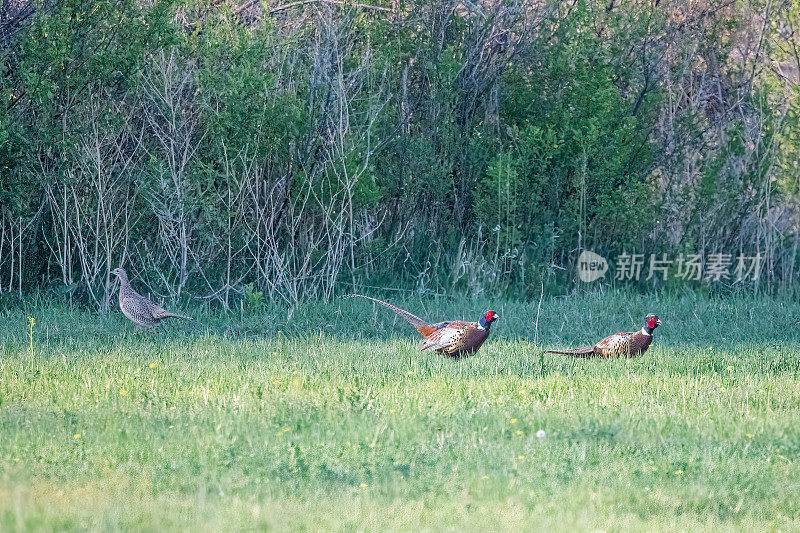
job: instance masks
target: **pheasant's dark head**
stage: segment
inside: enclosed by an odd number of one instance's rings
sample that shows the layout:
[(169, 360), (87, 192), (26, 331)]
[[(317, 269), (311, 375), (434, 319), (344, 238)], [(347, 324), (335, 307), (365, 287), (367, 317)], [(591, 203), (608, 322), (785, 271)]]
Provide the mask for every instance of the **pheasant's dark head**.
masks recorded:
[(652, 334), (653, 330), (657, 327), (661, 325), (661, 322), (657, 315), (650, 313), (645, 318), (645, 324), (644, 328), (647, 333)]
[(493, 322), (499, 318), (499, 315), (494, 311), (489, 310), (483, 315), (479, 321), (479, 325), (484, 328), (488, 328)]

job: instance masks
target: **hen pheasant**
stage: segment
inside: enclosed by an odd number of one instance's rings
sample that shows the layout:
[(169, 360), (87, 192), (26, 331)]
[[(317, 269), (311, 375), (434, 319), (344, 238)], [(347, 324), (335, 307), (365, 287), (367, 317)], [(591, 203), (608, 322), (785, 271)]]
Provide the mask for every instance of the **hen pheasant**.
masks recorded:
[(639, 332), (621, 332), (607, 337), (594, 345), (570, 350), (548, 350), (547, 353), (554, 353), (584, 358), (595, 357), (634, 356), (643, 354), (652, 343), (654, 330), (662, 323), (655, 314), (648, 314), (645, 318), (645, 324)]
[(157, 325), (162, 319), (172, 317), (190, 320), (192, 318), (167, 311), (151, 302), (149, 299), (137, 293), (132, 287), (130, 283), (126, 272), (123, 268), (119, 267), (110, 272), (120, 279), (119, 300), (120, 309), (124, 315), (137, 325), (149, 328)]
[(491, 324), (499, 317), (495, 311), (488, 311), (476, 322), (450, 321), (435, 323), (429, 323), (410, 313), (386, 302), (363, 295), (353, 294), (345, 298), (358, 297), (371, 300), (391, 310), (414, 326), (424, 337), (421, 351), (434, 350), (449, 357), (458, 358), (475, 353), (479, 349), (489, 336)]

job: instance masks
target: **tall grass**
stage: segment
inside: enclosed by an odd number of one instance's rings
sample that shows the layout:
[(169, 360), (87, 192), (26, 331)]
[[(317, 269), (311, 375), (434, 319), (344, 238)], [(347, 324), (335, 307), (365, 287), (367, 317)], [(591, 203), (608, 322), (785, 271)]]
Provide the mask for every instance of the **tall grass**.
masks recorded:
[[(145, 529), (231, 530), (244, 528), (333, 530), (376, 529), (401, 530), (623, 529), (786, 530), (800, 528), (800, 369), (796, 323), (800, 307), (795, 301), (586, 294), (543, 302), (538, 331), (534, 327), (538, 302), (492, 302), (501, 317), (488, 344), (474, 357), (458, 362), (419, 352), (413, 330), (382, 308), (351, 300), (288, 310), (269, 306), (255, 316), (197, 316), (194, 324), (174, 323), (155, 333), (137, 333), (120, 314), (100, 315), (34, 302), (0, 311), (5, 328), (0, 335), (0, 530)], [(638, 329), (646, 312), (657, 312), (663, 321), (653, 347), (642, 359), (580, 362), (543, 352), (543, 346), (573, 346), (621, 330)], [(429, 319), (477, 318), (490, 302), (462, 299), (402, 301), (404, 307)], [(37, 319), (31, 351), (27, 316)]]

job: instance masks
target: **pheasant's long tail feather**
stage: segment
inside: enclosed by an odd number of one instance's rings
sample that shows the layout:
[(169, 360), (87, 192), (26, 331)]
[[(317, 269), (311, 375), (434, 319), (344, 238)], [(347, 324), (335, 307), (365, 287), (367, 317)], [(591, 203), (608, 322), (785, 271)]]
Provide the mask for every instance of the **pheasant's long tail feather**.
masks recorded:
[(546, 353), (551, 353), (570, 356), (575, 357), (586, 358), (595, 356), (594, 347), (592, 346), (587, 346), (585, 347), (568, 350), (547, 350)]
[(344, 297), (345, 298), (359, 297), (371, 300), (391, 310), (414, 326), (421, 332), (423, 331), (419, 328), (428, 328), (429, 323), (418, 317), (406, 311), (386, 302), (367, 296), (356, 294), (352, 294)]
[(162, 311), (164, 312), (159, 313), (154, 317), (159, 319), (168, 318), (177, 318), (185, 320), (192, 320), (192, 318), (188, 316), (178, 314), (166, 311)]
[(165, 317), (177, 318), (185, 320), (193, 320), (191, 317), (174, 313), (168, 313)]

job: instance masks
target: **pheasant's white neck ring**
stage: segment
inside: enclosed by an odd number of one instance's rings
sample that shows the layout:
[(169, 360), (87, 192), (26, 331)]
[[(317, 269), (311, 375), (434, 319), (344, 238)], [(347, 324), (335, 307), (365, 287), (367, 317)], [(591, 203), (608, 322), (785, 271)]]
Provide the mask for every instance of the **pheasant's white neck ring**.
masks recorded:
[(479, 330), (483, 330), (488, 329), (482, 325), (482, 321), (479, 321), (477, 325), (477, 327)]
[(651, 332), (654, 330), (650, 330), (646, 326), (642, 328), (641, 333), (644, 335), (648, 336), (652, 336), (653, 333)]

